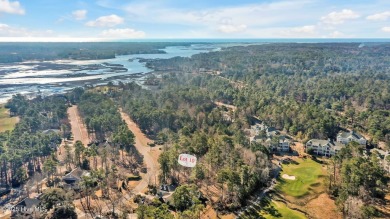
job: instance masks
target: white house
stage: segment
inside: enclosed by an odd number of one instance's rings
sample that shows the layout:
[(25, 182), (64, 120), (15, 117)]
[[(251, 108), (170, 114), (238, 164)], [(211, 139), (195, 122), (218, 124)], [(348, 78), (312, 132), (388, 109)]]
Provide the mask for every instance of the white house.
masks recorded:
[(280, 151), (287, 152), (290, 150), (290, 141), (284, 136), (280, 136), (279, 141), (278, 149), (276, 150)]
[(263, 123), (256, 123), (256, 124), (251, 126), (251, 130), (250, 130), (252, 135), (260, 135), (261, 130), (262, 131), (265, 131), (265, 133), (267, 137), (271, 137), (279, 134), (279, 132), (276, 128), (268, 126)]
[(318, 155), (327, 156), (329, 157), (334, 155), (338, 153), (344, 145), (344, 144), (338, 142), (334, 142), (334, 141), (329, 139), (327, 140), (315, 139), (311, 139), (306, 143), (305, 148), (306, 152), (310, 151), (308, 150), (313, 150), (313, 153)]
[(366, 145), (367, 141), (364, 137), (357, 133), (353, 131), (349, 131), (351, 132), (339, 132), (337, 136), (337, 142), (345, 144), (347, 144), (352, 141), (354, 141), (360, 144), (361, 145)]
[(289, 152), (290, 148), (290, 140), (286, 138), (287, 137), (280, 135), (282, 136), (276, 136), (277, 139), (278, 137), (278, 143), (276, 144), (272, 142), (272, 138), (268, 137), (265, 142), (265, 146), (266, 146), (272, 151), (285, 152)]
[[(280, 133), (276, 128), (267, 126), (263, 123), (255, 123), (257, 124), (251, 126), (250, 133), (251, 136), (249, 138), (250, 142), (259, 142), (264, 143), (265, 146), (269, 147), (269, 149), (273, 151), (284, 152), (288, 152), (290, 149), (290, 140), (285, 137), (286, 136), (280, 135)], [(278, 144), (272, 142), (272, 137), (278, 138), (279, 140)]]

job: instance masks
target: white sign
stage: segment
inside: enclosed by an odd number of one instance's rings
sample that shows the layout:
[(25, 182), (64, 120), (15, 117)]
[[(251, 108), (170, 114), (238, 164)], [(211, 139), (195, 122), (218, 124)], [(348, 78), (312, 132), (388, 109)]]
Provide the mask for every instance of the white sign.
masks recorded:
[(183, 166), (188, 167), (195, 167), (197, 160), (197, 158), (195, 156), (187, 154), (180, 154), (178, 159), (178, 163)]

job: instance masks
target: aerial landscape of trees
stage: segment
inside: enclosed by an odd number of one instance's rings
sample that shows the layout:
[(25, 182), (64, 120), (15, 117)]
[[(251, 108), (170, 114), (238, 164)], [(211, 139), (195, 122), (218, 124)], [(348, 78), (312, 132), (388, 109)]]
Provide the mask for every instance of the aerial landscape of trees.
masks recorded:
[(341, 152), (332, 158), (335, 164), (339, 168), (335, 168), (330, 182), (331, 183), (330, 190), (331, 194), (336, 197), (336, 201), (345, 215), (355, 218), (368, 218), (381, 216), (377, 209), (374, 207), (376, 202), (383, 202), (386, 192), (387, 184), (389, 179), (386, 175), (386, 170), (381, 166), (378, 154), (374, 153), (370, 156), (363, 156), (363, 148), (353, 141), (347, 147), (343, 148)]
[[(386, 205), (385, 199), (388, 194), (388, 171), (384, 167), (384, 156), (376, 152), (371, 152), (372, 147), (387, 152), (390, 147), (390, 69), (388, 65), (390, 57), (390, 48), (388, 44), (325, 43), (319, 44), (304, 44), (286, 43), (228, 47), (217, 52), (201, 53), (188, 58), (155, 59), (145, 60), (146, 65), (154, 69), (154, 75), (146, 78), (149, 86), (142, 86), (135, 82), (111, 84), (95, 87), (74, 89), (66, 94), (28, 99), (21, 95), (14, 96), (5, 106), (12, 116), (17, 116), (21, 119), (14, 129), (0, 134), (0, 183), (16, 187), (27, 182), (37, 173), (43, 172), (48, 179), (50, 188), (43, 193), (42, 198), (51, 215), (73, 215), (75, 206), (72, 199), (56, 183), (58, 160), (56, 153), (62, 139), (69, 139), (71, 135), (67, 112), (69, 105), (76, 105), (81, 119), (88, 133), (90, 144), (86, 145), (77, 140), (71, 146), (64, 143), (65, 154), (62, 162), (69, 174), (75, 167), (89, 172), (80, 178), (80, 192), (77, 196), (86, 214), (96, 217), (103, 208), (92, 202), (97, 199), (95, 192), (101, 191), (109, 215), (115, 215), (124, 196), (121, 190), (126, 188), (122, 183), (133, 177), (140, 178), (139, 172), (144, 167), (143, 158), (135, 147), (136, 137), (124, 120), (122, 113), (128, 114), (144, 134), (153, 141), (149, 145), (149, 152), (154, 151), (159, 170), (155, 185), (149, 179), (148, 196), (143, 197), (130, 194), (137, 207), (136, 213), (139, 218), (175, 218), (173, 213), (180, 218), (198, 218), (209, 207), (222, 214), (237, 213), (253, 202), (264, 189), (281, 182), (278, 176), (283, 166), (275, 157), (280, 156), (261, 143), (249, 142), (248, 131), (253, 124), (260, 121), (279, 130), (291, 139), (294, 144), (304, 144), (311, 139), (335, 139), (339, 131), (356, 130), (369, 140), (367, 147), (350, 142), (334, 157), (325, 159), (314, 156), (304, 155), (305, 165), (316, 165), (319, 183), (327, 194), (346, 218), (361, 218), (384, 217), (378, 206)], [(115, 44), (98, 45), (80, 44), (107, 54), (114, 50), (116, 54), (147, 53), (163, 48), (167, 44), (135, 45), (123, 48)], [(193, 168), (186, 168), (177, 163), (178, 156), (183, 153), (197, 156), (197, 165)], [(67, 57), (77, 59), (90, 59), (82, 51), (78, 57), (73, 54), (77, 44), (69, 44), (65, 49), (51, 45)], [(159, 185), (174, 185), (175, 191), (166, 201), (156, 196)], [(57, 201), (68, 204), (60, 208), (53, 208)], [(293, 157), (298, 153), (293, 152), (286, 155)], [(39, 45), (33, 44), (30, 49), (34, 50)], [(48, 57), (53, 60), (62, 54)], [(272, 191), (276, 197), (281, 191)]]
[[(217, 202), (232, 209), (236, 209), (243, 204), (248, 196), (254, 191), (267, 183), (271, 167), (268, 155), (259, 149), (251, 150), (249, 144), (240, 127), (246, 120), (240, 121), (238, 117), (236, 123), (226, 120), (221, 109), (215, 107), (208, 94), (193, 86), (181, 86), (175, 85), (179, 79), (173, 77), (166, 80), (168, 84), (167, 88), (157, 93), (139, 89), (139, 85), (131, 84), (124, 86), (118, 97), (125, 111), (129, 113), (145, 132), (155, 136), (158, 141), (165, 142), (167, 146), (160, 156), (159, 161), (161, 168), (161, 174), (160, 179), (162, 183), (172, 183), (195, 182), (206, 190), (217, 185), (221, 193), (217, 198)], [(179, 166), (176, 161), (179, 154), (185, 152), (194, 154), (201, 160), (197, 167), (191, 173)], [(224, 191), (224, 186), (228, 186), (228, 190)]]
[[(377, 146), (382, 142), (382, 148), (386, 150), (390, 148), (390, 91), (389, 69), (386, 64), (389, 56), (388, 45), (371, 45), (362, 47), (357, 44), (271, 44), (267, 45), (228, 48), (220, 52), (206, 53), (195, 55), (191, 58), (174, 58), (167, 60), (149, 60), (147, 65), (159, 71), (176, 72), (162, 76), (162, 82), (167, 81), (189, 87), (188, 91), (195, 94), (206, 94), (210, 102), (217, 101), (232, 104), (238, 108), (234, 114), (235, 122), (247, 128), (251, 122), (251, 115), (305, 142), (311, 138), (334, 139), (340, 130), (351, 129), (364, 133), (370, 137), (369, 145)], [(371, 217), (378, 214), (372, 204), (379, 200), (383, 200), (388, 179), (375, 154), (367, 159), (360, 153), (353, 158), (339, 158), (340, 179), (332, 187), (340, 207), (346, 216), (357, 218)], [(355, 173), (358, 169), (366, 171), (366, 173)], [(179, 100), (180, 97), (175, 96), (170, 100)], [(354, 209), (347, 206), (361, 206)], [(167, 85), (171, 90), (175, 85)], [(194, 149), (189, 151), (198, 155)], [(206, 117), (208, 123), (211, 117)], [(345, 150), (351, 150), (352, 145)], [(161, 161), (166, 156), (160, 156)], [(370, 193), (363, 195), (362, 191)], [(196, 144), (194, 140), (188, 141)], [(372, 177), (366, 177), (374, 173)]]
[(57, 148), (61, 141), (61, 137), (58, 133), (47, 130), (55, 129), (59, 130), (62, 125), (66, 127), (70, 125), (67, 120), (66, 108), (66, 100), (62, 97), (37, 98), (33, 100), (29, 100), (20, 95), (16, 95), (12, 100), (7, 103), (6, 107), (10, 108), (10, 113), (21, 117), (20, 121), (16, 126), (14, 130), (10, 132), (1, 133), (0, 147), (2, 152), (0, 155), (1, 161), (0, 181), (5, 184), (11, 183), (14, 187), (22, 184), (35, 173), (43, 170), (43, 162), (45, 157), (49, 157)]
[(374, 143), (381, 141), (390, 142), (390, 127), (389, 112), (390, 106), (389, 69), (387, 65), (389, 54), (388, 44), (369, 44), (364, 46), (354, 43), (325, 44), (271, 44), (243, 47), (230, 47), (220, 52), (204, 53), (195, 55), (191, 58), (183, 58), (179, 57), (167, 60), (150, 60), (148, 64), (161, 71), (185, 72), (190, 73), (207, 71), (214, 74), (219, 74), (220, 78), (207, 75), (197, 78), (194, 82), (199, 86), (208, 90), (212, 98), (234, 104), (249, 113), (255, 115), (280, 129), (284, 129), (304, 139), (315, 138), (334, 137), (340, 126), (354, 129), (370, 134)]

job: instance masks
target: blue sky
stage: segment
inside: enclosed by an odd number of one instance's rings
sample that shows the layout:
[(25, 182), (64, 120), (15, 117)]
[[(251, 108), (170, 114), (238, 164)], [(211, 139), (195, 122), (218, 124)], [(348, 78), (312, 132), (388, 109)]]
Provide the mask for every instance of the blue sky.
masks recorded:
[(79, 41), (129, 39), (137, 39), (212, 38), (390, 38), (390, 0), (244, 0), (155, 0), (151, 1), (141, 0), (0, 0), (0, 41)]

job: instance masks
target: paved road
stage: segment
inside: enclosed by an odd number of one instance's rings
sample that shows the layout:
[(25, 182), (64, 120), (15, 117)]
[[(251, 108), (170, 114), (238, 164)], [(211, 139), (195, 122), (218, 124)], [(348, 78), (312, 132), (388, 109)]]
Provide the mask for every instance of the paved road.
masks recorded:
[(133, 189), (133, 194), (138, 194), (142, 192), (145, 188), (147, 188), (149, 180), (154, 183), (154, 182), (157, 177), (158, 171), (158, 167), (157, 163), (153, 158), (149, 152), (150, 148), (147, 144), (148, 143), (152, 141), (146, 137), (139, 128), (131, 119), (129, 116), (120, 109), (120, 113), (123, 120), (125, 120), (126, 124), (127, 124), (129, 129), (134, 133), (135, 137), (135, 146), (138, 151), (144, 156), (144, 162), (147, 168), (147, 173), (142, 179), (138, 185)]

